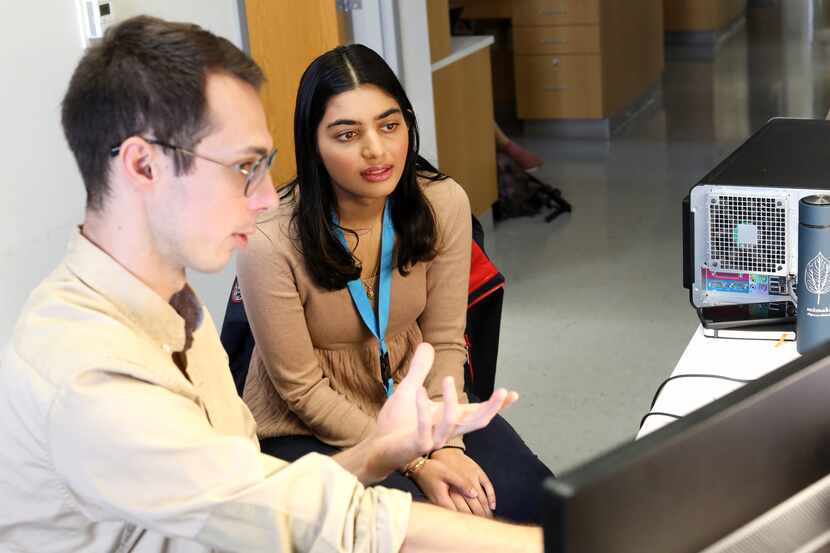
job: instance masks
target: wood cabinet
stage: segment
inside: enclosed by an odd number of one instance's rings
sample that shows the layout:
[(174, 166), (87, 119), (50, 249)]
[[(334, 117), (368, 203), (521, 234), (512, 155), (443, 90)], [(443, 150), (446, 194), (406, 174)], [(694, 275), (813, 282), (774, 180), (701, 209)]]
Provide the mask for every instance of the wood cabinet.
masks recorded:
[(601, 54), (601, 41), (598, 25), (574, 25), (572, 26), (551, 26), (523, 28), (520, 33), (515, 33), (513, 37), (514, 52), (521, 55), (544, 54)]
[(663, 70), (663, 0), (457, 0), (464, 8), (464, 17), (474, 19), (510, 18), (512, 22), (513, 54), (517, 116), (522, 119), (605, 119), (619, 114), (657, 83)]
[(449, 65), (433, 72), (433, 83), (439, 168), (459, 182), (469, 196), (472, 213), (480, 216), (488, 210), (497, 199), (497, 174), (493, 120), (493, 107), (489, 48), (483, 48)]
[(566, 116), (573, 118), (601, 118), (603, 114), (602, 105), (602, 90), (600, 57), (596, 55), (528, 55), (515, 57), (515, 75), (517, 92), (517, 112), (521, 118), (554, 118)]
[(458, 182), (469, 196), (472, 213), (480, 217), (489, 210), (498, 197), (494, 125), (494, 116), (490, 54), (491, 37), (450, 37), (448, 0), (427, 0), (427, 13), (432, 65), (432, 81), (435, 116), (438, 168)]
[(595, 24), (599, 23), (600, 12), (599, 7), (600, 0), (514, 0), (513, 5), (513, 26), (537, 26)]
[(516, 82), (517, 114), (520, 119), (603, 119), (616, 115), (656, 83), (663, 69), (663, 45), (662, 0), (513, 0), (513, 39)]
[(747, 6), (747, 0), (664, 0), (665, 26), (666, 31), (673, 32), (712, 32), (724, 29), (745, 11)]
[(427, 0), (427, 10), (430, 52), (431, 63), (434, 63), (452, 54), (450, 35), (449, 13), (448, 0)]
[(627, 0), (623, 2), (615, 0), (604, 0), (602, 15), (602, 54), (603, 108), (604, 116), (609, 117), (620, 113), (651, 87), (659, 82), (664, 68), (664, 42), (662, 0)]

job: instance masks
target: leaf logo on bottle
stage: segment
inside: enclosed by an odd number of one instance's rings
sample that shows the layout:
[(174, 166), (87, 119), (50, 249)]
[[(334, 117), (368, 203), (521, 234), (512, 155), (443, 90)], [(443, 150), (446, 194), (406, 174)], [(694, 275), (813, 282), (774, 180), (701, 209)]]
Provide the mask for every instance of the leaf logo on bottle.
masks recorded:
[(822, 294), (830, 293), (830, 261), (820, 252), (808, 262), (805, 268), (805, 284), (807, 291), (817, 296), (817, 305), (820, 305), (820, 299)]

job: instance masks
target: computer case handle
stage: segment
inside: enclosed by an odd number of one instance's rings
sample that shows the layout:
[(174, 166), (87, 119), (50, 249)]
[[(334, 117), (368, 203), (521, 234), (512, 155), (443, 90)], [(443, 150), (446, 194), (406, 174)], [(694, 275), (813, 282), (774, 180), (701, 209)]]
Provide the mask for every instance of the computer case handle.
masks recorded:
[(690, 194), (682, 200), (682, 255), (683, 287), (689, 290), (690, 298), (690, 302), (692, 302), (692, 289), (695, 277), (694, 272), (694, 255), (695, 250), (694, 237), (694, 214), (691, 210)]

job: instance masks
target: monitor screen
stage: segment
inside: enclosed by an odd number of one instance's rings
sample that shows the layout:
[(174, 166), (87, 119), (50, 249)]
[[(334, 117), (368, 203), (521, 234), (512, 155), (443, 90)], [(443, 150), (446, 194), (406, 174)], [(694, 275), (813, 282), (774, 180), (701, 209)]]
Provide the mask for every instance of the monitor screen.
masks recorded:
[[(786, 365), (638, 441), (621, 446), (546, 483), (545, 553), (588, 553), (699, 552), (795, 496), (830, 473), (830, 347), (823, 347)], [(830, 515), (826, 516), (826, 529), (830, 531)]]

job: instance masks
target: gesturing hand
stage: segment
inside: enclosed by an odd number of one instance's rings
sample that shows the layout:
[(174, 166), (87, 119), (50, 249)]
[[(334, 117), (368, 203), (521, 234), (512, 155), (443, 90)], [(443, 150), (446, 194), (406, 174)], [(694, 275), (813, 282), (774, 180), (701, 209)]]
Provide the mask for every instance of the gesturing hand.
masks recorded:
[(496, 390), (486, 402), (459, 405), (453, 379), (447, 376), (442, 383), (443, 402), (434, 402), (428, 398), (423, 383), (432, 366), (435, 351), (429, 344), (421, 343), (416, 350), (407, 375), (398, 385), (392, 396), (388, 399), (379, 413), (374, 431), (368, 439), (372, 442), (372, 472), (380, 479), (419, 456), (443, 446), (450, 438), (482, 428), (487, 425), (498, 412), (515, 402), (519, 395), (501, 388)]

